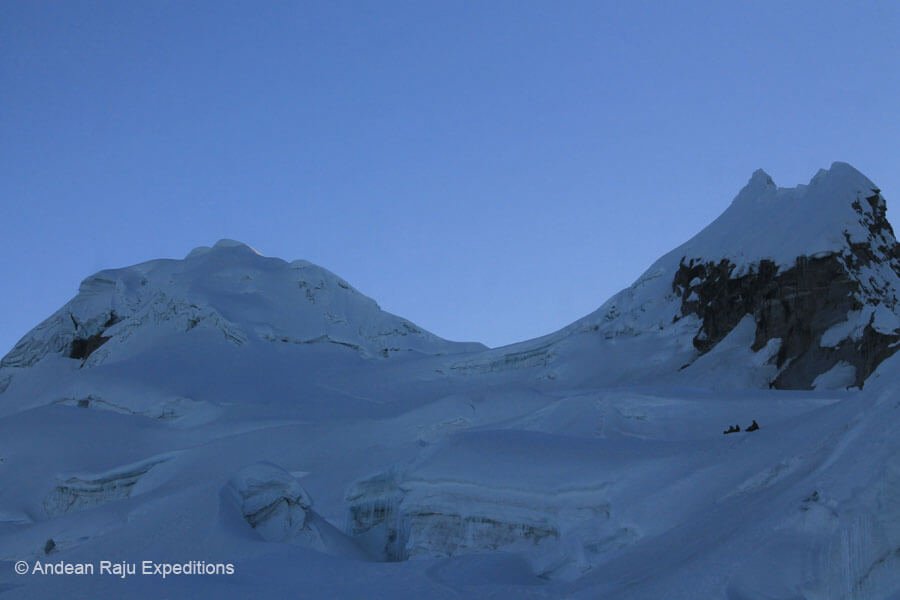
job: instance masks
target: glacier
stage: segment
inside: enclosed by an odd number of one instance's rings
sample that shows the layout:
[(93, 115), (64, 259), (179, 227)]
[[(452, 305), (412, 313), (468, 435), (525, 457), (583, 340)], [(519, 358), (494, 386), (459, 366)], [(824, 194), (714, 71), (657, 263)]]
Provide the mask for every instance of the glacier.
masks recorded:
[[(338, 276), (306, 261), (270, 258), (233, 239), (194, 249), (183, 260), (157, 260), (95, 274), (82, 282), (75, 297), (27, 334), (0, 362), (0, 598), (92, 597), (471, 598), (751, 599), (755, 598), (900, 599), (900, 442), (893, 425), (899, 417), (900, 255), (880, 189), (850, 165), (837, 162), (804, 185), (782, 189), (758, 170), (724, 213), (695, 237), (658, 260), (630, 286), (578, 321), (542, 337), (499, 348), (445, 340), (401, 317), (390, 314)], [(16, 575), (14, 563), (39, 561), (197, 561), (234, 563), (234, 575), (118, 578)], [(743, 431), (723, 435), (735, 423)]]

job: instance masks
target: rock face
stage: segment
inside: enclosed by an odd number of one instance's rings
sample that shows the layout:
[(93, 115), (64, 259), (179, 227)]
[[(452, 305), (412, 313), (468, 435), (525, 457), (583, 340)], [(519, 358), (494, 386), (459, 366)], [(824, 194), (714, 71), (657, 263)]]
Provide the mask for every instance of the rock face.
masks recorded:
[[(744, 316), (751, 315), (757, 325), (752, 350), (757, 352), (773, 339), (781, 340), (779, 350), (773, 359), (780, 371), (770, 386), (782, 389), (809, 389), (817, 378), (841, 363), (855, 367), (854, 385), (859, 388), (879, 364), (898, 350), (899, 331), (887, 329), (875, 320), (890, 321), (897, 308), (897, 289), (892, 280), (900, 276), (900, 247), (886, 218), (886, 204), (876, 187), (861, 203), (858, 198), (849, 202), (868, 231), (866, 242), (855, 242), (844, 232), (847, 244), (843, 251), (814, 256), (798, 256), (790, 268), (781, 268), (771, 260), (764, 259), (749, 265), (743, 274), (736, 275), (737, 266), (727, 258), (716, 262), (683, 257), (672, 281), (672, 290), (680, 299), (680, 317), (690, 315), (699, 317), (701, 325), (692, 343), (700, 353), (708, 352), (731, 332)], [(853, 324), (845, 336), (823, 341), (823, 336), (843, 323)]]
[[(96, 350), (111, 338), (103, 335), (107, 330), (118, 322), (118, 319), (114, 312), (110, 312), (110, 315), (99, 331), (84, 337), (75, 337), (70, 344), (69, 358), (85, 360)], [(78, 330), (78, 323), (73, 318), (72, 320), (75, 327), (76, 335)]]

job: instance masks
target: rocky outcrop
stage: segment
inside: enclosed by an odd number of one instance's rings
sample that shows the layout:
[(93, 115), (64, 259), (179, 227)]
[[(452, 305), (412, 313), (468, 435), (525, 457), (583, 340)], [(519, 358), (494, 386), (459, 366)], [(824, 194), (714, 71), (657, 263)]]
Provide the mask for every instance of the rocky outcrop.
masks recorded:
[[(119, 320), (115, 313), (111, 312), (109, 316), (103, 325), (101, 330), (82, 337), (75, 337), (70, 345), (69, 353), (69, 357), (75, 359), (85, 360), (97, 349), (112, 338), (103, 335), (109, 328), (116, 324)], [(77, 336), (79, 326), (74, 317), (71, 317)]]
[[(680, 313), (675, 319), (695, 314), (702, 324), (692, 343), (700, 353), (706, 353), (728, 335), (745, 315), (752, 315), (757, 327), (752, 349), (757, 352), (773, 339), (780, 339), (780, 347), (773, 359), (780, 372), (769, 384), (778, 389), (809, 389), (817, 378), (842, 362), (855, 367), (854, 385), (861, 388), (869, 375), (900, 347), (900, 331), (891, 325), (898, 304), (896, 281), (900, 274), (900, 247), (887, 220), (885, 202), (876, 188), (864, 200), (868, 209), (857, 199), (852, 204), (869, 233), (867, 242), (851, 242), (848, 234), (846, 251), (798, 257), (790, 268), (781, 268), (770, 260), (762, 260), (741, 271), (731, 260), (710, 261), (682, 258), (672, 283), (672, 290), (680, 300)], [(835, 340), (824, 340), (823, 335), (855, 319), (859, 322), (847, 327), (847, 335)]]

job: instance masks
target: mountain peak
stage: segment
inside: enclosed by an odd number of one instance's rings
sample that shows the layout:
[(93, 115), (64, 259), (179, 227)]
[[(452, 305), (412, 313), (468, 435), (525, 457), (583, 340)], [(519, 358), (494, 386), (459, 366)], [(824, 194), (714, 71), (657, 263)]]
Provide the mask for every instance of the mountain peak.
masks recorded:
[(763, 169), (759, 168), (753, 172), (747, 186), (760, 187), (774, 187), (775, 184), (771, 176)]
[(852, 180), (859, 184), (866, 185), (871, 185), (871, 181), (861, 172), (847, 162), (839, 161), (834, 161), (828, 169), (820, 169), (812, 179), (810, 183), (822, 181), (829, 181), (832, 183), (841, 179), (848, 180)]
[[(767, 173), (761, 169), (754, 172), (749, 181), (720, 216), (690, 240), (672, 252), (676, 261), (682, 257), (698, 259), (728, 259), (739, 267), (767, 259), (782, 267), (791, 266), (797, 257), (842, 251), (849, 241), (856, 243), (868, 241), (871, 232), (867, 221), (878, 218), (876, 206), (868, 199), (879, 194), (875, 185), (858, 170), (844, 162), (834, 162), (829, 169), (821, 169), (808, 183), (790, 187), (778, 187)], [(884, 206), (879, 195), (878, 204)]]
[(761, 168), (754, 171), (746, 185), (742, 188), (732, 202), (733, 205), (757, 202), (774, 195), (777, 191), (777, 187), (769, 174)]
[(185, 258), (189, 258), (201, 256), (215, 250), (228, 250), (235, 249), (249, 251), (259, 256), (263, 256), (258, 250), (247, 244), (237, 240), (226, 238), (221, 238), (212, 247), (206, 246), (200, 246), (193, 249)]
[[(659, 376), (672, 372), (705, 383), (710, 373), (706, 368), (728, 357), (735, 377), (750, 376), (755, 385), (789, 388), (861, 386), (880, 364), (900, 347), (900, 246), (886, 217), (886, 203), (876, 185), (848, 163), (836, 162), (806, 183), (789, 188), (777, 187), (765, 171), (757, 170), (727, 209), (697, 235), (657, 260), (633, 285), (616, 295), (593, 313), (560, 332), (556, 340), (570, 340), (572, 335), (597, 332), (601, 349), (608, 339), (616, 339), (616, 350), (603, 359), (624, 361), (615, 371), (621, 380), (631, 368), (638, 378), (647, 376), (646, 356), (658, 356)], [(636, 359), (622, 359), (627, 340), (632, 340)], [(652, 339), (652, 349), (641, 339)]]
[(251, 250), (259, 254), (259, 252), (249, 245), (237, 240), (226, 238), (222, 238), (215, 243), (213, 247), (214, 249), (229, 248), (246, 248)]

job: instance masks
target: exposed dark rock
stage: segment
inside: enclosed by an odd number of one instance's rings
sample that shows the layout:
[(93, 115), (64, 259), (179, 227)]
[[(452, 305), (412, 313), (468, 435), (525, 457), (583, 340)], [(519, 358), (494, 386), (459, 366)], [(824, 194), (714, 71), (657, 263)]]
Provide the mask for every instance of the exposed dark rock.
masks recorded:
[(752, 349), (757, 352), (773, 339), (781, 339), (779, 351), (773, 359), (780, 371), (770, 386), (781, 389), (809, 389), (816, 377), (843, 361), (856, 368), (855, 386), (860, 387), (877, 366), (899, 348), (900, 333), (883, 333), (874, 328), (871, 320), (858, 339), (845, 339), (835, 347), (820, 347), (821, 336), (832, 326), (847, 320), (850, 313), (862, 309), (866, 304), (876, 306), (882, 303), (890, 309), (896, 309), (898, 300), (893, 290), (872, 276), (862, 277), (861, 267), (887, 265), (900, 277), (900, 247), (886, 218), (886, 205), (876, 189), (874, 194), (865, 199), (871, 209), (866, 211), (858, 199), (852, 204), (870, 233), (867, 242), (852, 242), (847, 234), (847, 250), (814, 257), (799, 256), (791, 268), (780, 270), (773, 261), (763, 260), (755, 264), (745, 273), (735, 277), (736, 266), (727, 259), (717, 262), (683, 258), (673, 280), (673, 291), (681, 298), (681, 316), (698, 315), (702, 326), (692, 342), (701, 353), (706, 353), (722, 340), (747, 315), (752, 315), (757, 326)]
[(55, 551), (56, 547), (56, 542), (50, 537), (46, 542), (43, 549), (45, 555), (48, 555)]
[(83, 360), (87, 358), (97, 349), (111, 338), (105, 337), (98, 333), (86, 338), (77, 338), (72, 341), (69, 356), (70, 358)]
[(866, 211), (858, 199), (851, 204), (853, 208), (860, 216), (860, 221), (866, 226), (870, 233), (866, 250), (871, 254), (871, 248), (885, 256), (891, 261), (896, 273), (900, 274), (896, 260), (900, 259), (900, 244), (897, 244), (893, 230), (886, 216), (887, 207), (879, 189), (873, 188), (873, 194), (865, 199), (872, 211)]
[[(112, 312), (100, 331), (87, 337), (73, 339), (70, 346), (69, 357), (75, 359), (85, 360), (96, 350), (110, 339), (102, 334), (110, 327), (120, 321), (114, 312)], [(71, 316), (77, 332), (79, 323)]]

